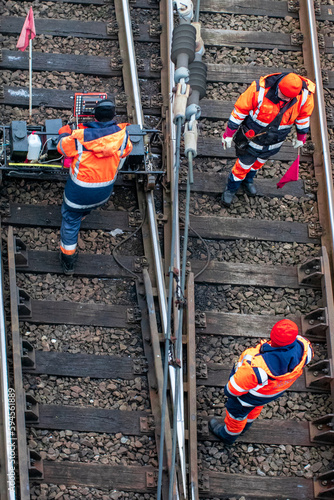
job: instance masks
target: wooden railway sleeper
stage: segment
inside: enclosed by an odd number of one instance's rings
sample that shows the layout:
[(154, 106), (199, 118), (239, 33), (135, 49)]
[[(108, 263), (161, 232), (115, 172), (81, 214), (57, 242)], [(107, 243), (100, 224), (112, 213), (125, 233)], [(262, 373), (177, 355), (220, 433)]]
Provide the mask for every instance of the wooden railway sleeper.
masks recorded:
[(26, 367), (30, 369), (34, 369), (36, 368), (35, 355), (35, 350), (33, 346), (26, 340), (22, 340), (22, 344), (21, 359), (22, 368)]
[(310, 438), (311, 442), (319, 443), (328, 445), (334, 443), (334, 414), (328, 414), (312, 421), (313, 422), (309, 422), (309, 426)]
[(28, 468), (29, 478), (32, 479), (43, 479), (44, 477), (43, 460), (42, 460), (40, 455), (35, 451), (28, 448)]
[(32, 317), (31, 299), (29, 294), (25, 291), (23, 289), (17, 288), (18, 298), (18, 313), (21, 320), (28, 319)]
[(28, 267), (28, 257), (27, 253), (26, 246), (19, 237), (14, 237), (15, 260), (15, 261), (15, 264), (16, 268), (23, 268)]
[(330, 470), (323, 473), (321, 473), (313, 480), (314, 494), (314, 498), (317, 499), (325, 498), (329, 499), (330, 498), (334, 498), (334, 470)]
[(322, 308), (318, 308), (303, 316), (302, 316), (301, 320), (302, 334), (307, 337), (311, 335), (313, 336), (320, 337), (318, 338), (324, 341), (325, 333), (329, 325), (327, 307)]
[(26, 401), (25, 418), (26, 424), (35, 424), (39, 422), (39, 405), (37, 401), (32, 395), (26, 394)]
[(332, 365), (331, 360), (325, 359), (326, 360), (321, 360), (313, 364), (306, 367), (305, 374), (305, 384), (307, 388), (328, 389), (330, 388), (330, 384), (333, 379), (333, 369)]
[(321, 281), (323, 276), (322, 261), (322, 257), (313, 258), (308, 260), (302, 264), (297, 267), (298, 281), (300, 285), (308, 286), (317, 288), (321, 288)]

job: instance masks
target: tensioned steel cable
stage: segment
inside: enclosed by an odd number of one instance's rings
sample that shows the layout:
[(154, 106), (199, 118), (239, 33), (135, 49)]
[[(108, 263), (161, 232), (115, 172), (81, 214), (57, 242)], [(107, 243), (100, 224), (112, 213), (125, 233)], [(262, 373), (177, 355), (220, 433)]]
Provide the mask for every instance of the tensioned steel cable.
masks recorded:
[(194, 21), (197, 22), (199, 21), (199, 17), (200, 5), (200, 0), (197, 0), (196, 2), (196, 6), (194, 18)]
[[(182, 335), (184, 304), (185, 281), (186, 275), (187, 253), (189, 226), (189, 212), (190, 200), (191, 184), (193, 184), (193, 175), (192, 152), (189, 152), (188, 157), (188, 171), (186, 197), (186, 206), (184, 234), (181, 277), (180, 294), (181, 296), (178, 329), (176, 340), (176, 356), (177, 360), (181, 360), (182, 344)], [(172, 446), (172, 459), (169, 488), (169, 500), (173, 500), (172, 499), (175, 470), (176, 448), (177, 437), (176, 433), (177, 429), (177, 419), (179, 398), (181, 366), (177, 366), (176, 375), (176, 385), (175, 402), (173, 412), (173, 423)]]
[[(175, 258), (175, 245), (177, 218), (178, 214), (176, 209), (173, 212), (172, 226), (171, 251), (169, 273), (168, 309), (167, 312), (167, 327), (165, 341), (164, 377), (163, 381), (161, 419), (161, 430), (160, 439), (159, 460), (158, 483), (157, 496), (157, 500), (161, 500), (161, 493), (163, 465), (164, 441), (167, 400), (167, 385), (169, 361), (169, 355), (171, 332), (171, 321), (173, 297), (173, 266)], [(182, 118), (178, 117), (176, 125), (176, 144), (175, 148), (174, 183), (174, 190), (175, 200), (178, 196), (179, 171), (180, 165), (180, 148), (181, 138)], [(174, 409), (177, 404), (175, 399), (174, 404)]]

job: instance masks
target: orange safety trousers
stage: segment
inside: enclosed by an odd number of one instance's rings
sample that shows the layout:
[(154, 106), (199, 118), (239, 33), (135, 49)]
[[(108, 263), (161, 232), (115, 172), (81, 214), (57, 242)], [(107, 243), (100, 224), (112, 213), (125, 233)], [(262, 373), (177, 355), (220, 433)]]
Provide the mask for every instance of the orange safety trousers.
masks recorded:
[(236, 181), (243, 181), (251, 170), (258, 170), (262, 168), (266, 161), (262, 159), (258, 158), (254, 162), (250, 164), (246, 164), (242, 162), (238, 157), (232, 169), (232, 174), (235, 182)]
[(233, 434), (240, 434), (244, 429), (247, 424), (251, 424), (260, 414), (264, 406), (257, 406), (252, 409), (244, 419), (240, 419), (235, 418), (226, 410), (226, 416), (224, 421), (226, 428), (227, 432)]

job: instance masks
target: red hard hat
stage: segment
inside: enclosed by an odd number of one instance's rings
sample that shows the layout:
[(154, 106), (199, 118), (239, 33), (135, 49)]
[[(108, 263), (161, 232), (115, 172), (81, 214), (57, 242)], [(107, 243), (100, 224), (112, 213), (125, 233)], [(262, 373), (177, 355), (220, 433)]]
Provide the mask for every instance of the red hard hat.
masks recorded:
[(279, 347), (288, 345), (294, 342), (298, 334), (298, 326), (292, 321), (288, 319), (284, 319), (277, 322), (273, 327), (270, 334), (271, 344), (274, 347)]
[(293, 73), (289, 73), (280, 80), (279, 84), (279, 88), (283, 95), (287, 97), (292, 98), (296, 97), (300, 92), (302, 88), (302, 82), (301, 78), (297, 75)]

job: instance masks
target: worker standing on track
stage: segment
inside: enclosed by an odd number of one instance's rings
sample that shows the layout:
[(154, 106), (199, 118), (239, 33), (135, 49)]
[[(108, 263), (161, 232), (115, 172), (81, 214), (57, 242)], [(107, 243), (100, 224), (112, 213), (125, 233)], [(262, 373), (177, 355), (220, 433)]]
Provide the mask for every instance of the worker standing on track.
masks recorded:
[(226, 445), (232, 445), (240, 435), (250, 428), (254, 420), (259, 416), (264, 405), (280, 397), (298, 378), (302, 374), (304, 366), (310, 362), (313, 356), (312, 346), (306, 338), (298, 335), (298, 327), (294, 322), (288, 319), (283, 319), (275, 324), (271, 331), (270, 341), (263, 340), (256, 346), (245, 350), (233, 368), (224, 391), (228, 398), (226, 408), (225, 425), (220, 424), (214, 417), (209, 423), (210, 430)]
[(292, 73), (275, 73), (263, 77), (253, 82), (243, 94), (237, 100), (222, 138), (222, 144), (225, 149), (231, 147), (233, 138), (236, 149), (237, 160), (229, 175), (227, 184), (222, 196), (222, 203), (228, 208), (242, 183), (247, 195), (255, 196), (257, 191), (253, 183), (256, 173), (264, 164), (268, 158), (278, 153), (293, 124), (297, 125), (297, 139), (293, 139), (292, 145), (297, 149), (304, 144), (309, 130), (310, 116), (314, 107), (313, 95), (315, 91), (315, 84), (308, 79)]
[(79, 232), (82, 219), (94, 209), (106, 203), (111, 195), (121, 159), (129, 155), (132, 149), (132, 144), (126, 129), (127, 123), (118, 124), (113, 119), (115, 115), (115, 104), (110, 100), (106, 99), (99, 102), (94, 109), (95, 122), (80, 124), (78, 129), (72, 131), (68, 124), (59, 130), (60, 137), (57, 148), (60, 153), (71, 158), (70, 175), (65, 187), (62, 208), (62, 221), (60, 233), (60, 258), (62, 267), (65, 274), (73, 274), (76, 260), (78, 255), (76, 250)]

